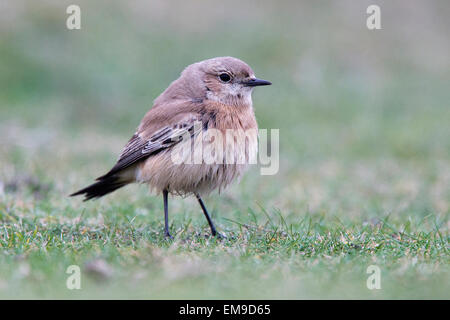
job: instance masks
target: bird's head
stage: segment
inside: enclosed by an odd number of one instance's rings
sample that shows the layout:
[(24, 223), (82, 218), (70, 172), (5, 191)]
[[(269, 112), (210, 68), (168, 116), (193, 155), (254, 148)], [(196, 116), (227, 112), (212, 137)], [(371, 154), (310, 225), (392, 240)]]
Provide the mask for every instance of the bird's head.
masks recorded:
[(251, 93), (254, 87), (259, 86), (268, 85), (272, 84), (268, 81), (256, 78), (252, 69), (244, 62), (238, 59), (231, 57), (219, 57), (200, 62), (198, 66), (203, 74), (203, 80), (206, 92), (206, 98), (217, 101), (224, 104), (231, 105), (251, 104)]
[(188, 98), (194, 100), (200, 100), (207, 99), (219, 102), (226, 105), (252, 105), (251, 97), (252, 89), (257, 86), (271, 85), (269, 81), (263, 80), (256, 78), (252, 69), (244, 62), (236, 58), (230, 57), (218, 57), (198, 62), (190, 65), (183, 71), (181, 75), (166, 91), (163, 95), (165, 98), (178, 99)]

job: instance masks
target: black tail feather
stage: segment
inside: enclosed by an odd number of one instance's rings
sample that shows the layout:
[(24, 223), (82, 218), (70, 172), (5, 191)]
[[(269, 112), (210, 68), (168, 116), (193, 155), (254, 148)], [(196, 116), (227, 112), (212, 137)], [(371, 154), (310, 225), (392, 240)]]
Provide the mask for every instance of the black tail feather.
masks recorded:
[(122, 182), (118, 176), (105, 176), (98, 181), (93, 184), (70, 195), (70, 196), (85, 195), (84, 202), (94, 198), (99, 198), (120, 188), (129, 183), (122, 180)]

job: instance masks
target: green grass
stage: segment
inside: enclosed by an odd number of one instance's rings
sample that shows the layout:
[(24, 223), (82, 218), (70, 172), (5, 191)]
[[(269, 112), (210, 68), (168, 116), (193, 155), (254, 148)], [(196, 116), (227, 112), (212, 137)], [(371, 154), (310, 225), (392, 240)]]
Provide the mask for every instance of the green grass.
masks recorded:
[[(450, 134), (448, 35), (446, 2), (416, 3), (422, 10), (411, 11), (394, 4), (383, 4), (383, 31), (369, 32), (365, 27), (365, 4), (348, 1), (346, 5), (287, 2), (285, 6), (256, 2), (239, 3), (240, 14), (232, 10), (233, 3), (222, 4), (222, 9), (208, 7), (205, 15), (194, 14), (202, 3), (179, 3), (171, 9), (138, 1), (134, 10), (119, 2), (94, 4), (81, 1), (83, 19), (81, 31), (67, 31), (64, 27), (65, 2), (17, 6), (13, 4), (0, 15), (0, 298), (325, 298), (449, 298)], [(151, 196), (145, 186), (132, 185), (97, 201), (87, 203), (67, 196), (108, 170), (155, 97), (171, 82), (188, 63), (223, 54), (235, 56), (249, 62), (257, 76), (273, 81), (273, 86), (254, 90), (254, 106), (260, 128), (280, 128), (280, 172), (275, 176), (261, 176), (257, 167), (252, 168), (241, 181), (219, 195), (214, 194), (204, 199), (220, 231), (228, 236), (224, 241), (209, 237), (209, 228), (195, 199), (169, 198), (172, 241), (163, 237), (162, 197)], [(78, 264), (82, 270), (81, 290), (66, 289), (67, 267)], [(366, 284), (368, 266), (377, 265), (381, 271), (381, 290), (368, 290)]]
[[(448, 279), (448, 242), (439, 230), (442, 223), (433, 214), (420, 219), (395, 221), (386, 216), (383, 220), (365, 221), (361, 219), (343, 220), (336, 216), (328, 217), (324, 214), (306, 214), (298, 221), (289, 223), (279, 211), (267, 212), (263, 209), (235, 212), (241, 221), (219, 218), (221, 230), (229, 237), (223, 241), (209, 237), (209, 230), (192, 209), (182, 217), (175, 215), (171, 228), (175, 237), (173, 241), (163, 238), (161, 219), (132, 204), (116, 204), (102, 210), (101, 216), (93, 207), (82, 211), (81, 217), (70, 205), (64, 208), (64, 214), (48, 212), (53, 206), (47, 203), (29, 213), (22, 208), (9, 208), (2, 217), (3, 225), (0, 243), (2, 250), (2, 276), (12, 288), (2, 297), (85, 298), (135, 298), (358, 298), (441, 298), (448, 296), (445, 284)], [(73, 263), (82, 267), (82, 291), (70, 291), (65, 288), (65, 269)], [(374, 292), (366, 288), (366, 270), (369, 265), (378, 265), (382, 271), (382, 289)], [(106, 269), (96, 265), (106, 263)]]

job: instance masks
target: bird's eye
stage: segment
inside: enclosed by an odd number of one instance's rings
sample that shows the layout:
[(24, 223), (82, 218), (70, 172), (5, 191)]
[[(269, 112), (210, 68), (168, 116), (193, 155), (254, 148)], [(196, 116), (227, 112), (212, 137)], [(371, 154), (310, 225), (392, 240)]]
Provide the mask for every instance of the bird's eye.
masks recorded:
[(219, 76), (220, 80), (223, 82), (229, 82), (231, 79), (230, 75), (226, 73), (221, 73)]

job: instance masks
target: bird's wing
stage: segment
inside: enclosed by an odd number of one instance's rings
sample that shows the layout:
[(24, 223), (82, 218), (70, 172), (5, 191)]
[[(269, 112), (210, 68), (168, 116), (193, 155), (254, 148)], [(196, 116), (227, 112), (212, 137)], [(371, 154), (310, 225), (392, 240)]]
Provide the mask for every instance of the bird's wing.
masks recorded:
[(101, 180), (129, 167), (134, 164), (146, 158), (172, 146), (181, 141), (186, 134), (188, 134), (190, 138), (196, 136), (202, 129), (201, 119), (199, 115), (193, 114), (187, 114), (182, 116), (180, 120), (171, 125), (164, 126), (155, 132), (150, 134), (144, 130), (136, 132), (126, 145), (121, 153), (117, 162), (113, 168), (106, 174), (96, 179)]

